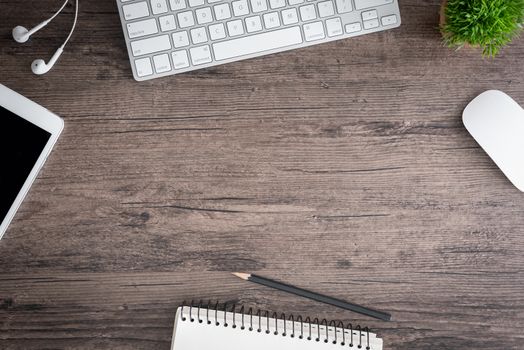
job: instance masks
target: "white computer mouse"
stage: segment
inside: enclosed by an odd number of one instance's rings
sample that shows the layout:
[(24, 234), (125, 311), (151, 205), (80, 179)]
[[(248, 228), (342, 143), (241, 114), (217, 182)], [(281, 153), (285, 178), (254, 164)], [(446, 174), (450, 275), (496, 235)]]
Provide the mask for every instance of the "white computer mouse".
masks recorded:
[(467, 130), (491, 158), (507, 177), (519, 190), (524, 192), (524, 109), (508, 95), (498, 90), (490, 90), (481, 94), (468, 104), (463, 113), (463, 122)]

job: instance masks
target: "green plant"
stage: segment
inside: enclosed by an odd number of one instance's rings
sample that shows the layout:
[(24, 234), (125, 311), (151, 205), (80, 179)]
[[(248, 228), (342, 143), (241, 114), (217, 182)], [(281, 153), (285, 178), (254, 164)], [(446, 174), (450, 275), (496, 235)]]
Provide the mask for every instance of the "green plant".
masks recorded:
[(450, 47), (460, 48), (466, 45), (482, 48), (484, 57), (495, 57), (503, 46), (507, 44), (516, 36), (517, 36), (523, 25), (524, 9), (524, 0), (448, 0), (443, 11), (444, 18), (442, 18), (441, 30), (445, 43)]

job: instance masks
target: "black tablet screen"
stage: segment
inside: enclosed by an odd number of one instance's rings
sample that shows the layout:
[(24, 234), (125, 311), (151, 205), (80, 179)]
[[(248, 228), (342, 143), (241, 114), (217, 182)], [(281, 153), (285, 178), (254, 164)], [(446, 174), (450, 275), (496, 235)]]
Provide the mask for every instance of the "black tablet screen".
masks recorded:
[(31, 171), (49, 139), (51, 134), (28, 121), (1, 107), (0, 108), (0, 222), (2, 222)]

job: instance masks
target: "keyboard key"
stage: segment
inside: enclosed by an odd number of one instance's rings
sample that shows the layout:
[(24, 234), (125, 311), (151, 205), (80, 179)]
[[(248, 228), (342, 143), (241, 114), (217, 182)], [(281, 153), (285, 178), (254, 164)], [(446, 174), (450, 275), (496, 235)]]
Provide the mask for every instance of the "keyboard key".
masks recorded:
[(332, 37), (336, 36), (341, 35), (343, 34), (341, 18), (333, 18), (331, 19), (326, 20), (326, 25), (327, 33), (328, 37)]
[(145, 55), (157, 52), (171, 49), (171, 44), (168, 35), (163, 35), (144, 39), (131, 42), (131, 46), (134, 57), (135, 56)]
[(172, 10), (172, 11), (176, 11), (181, 10), (186, 8), (186, 4), (185, 0), (170, 0), (170, 6)]
[(185, 31), (180, 31), (182, 32), (177, 32), (172, 34), (173, 43), (175, 48), (177, 48), (184, 47), (189, 45), (189, 40), (188, 33)]
[(127, 24), (127, 31), (128, 29), (129, 38), (136, 38), (144, 36), (158, 33), (158, 30), (155, 18), (151, 19), (130, 23)]
[(341, 14), (345, 13), (350, 12), (353, 10), (352, 7), (351, 0), (336, 0), (337, 13)]
[(210, 4), (220, 2), (223, 0), (208, 0), (209, 5)]
[(273, 12), (271, 13), (267, 13), (263, 15), (264, 24), (267, 29), (270, 29), (281, 26), (280, 25), (280, 20), (277, 12)]
[(195, 22), (194, 18), (193, 13), (192, 11), (185, 11), (187, 12), (182, 12), (177, 15), (180, 27), (181, 28), (185, 28), (187, 27), (194, 26)]
[(216, 60), (223, 60), (236, 57), (282, 48), (302, 43), (302, 37), (300, 28), (297, 26), (287, 28), (259, 34), (244, 37), (221, 42), (213, 44), (214, 51)]
[(236, 1), (232, 2), (234, 16), (243, 16), (249, 14), (249, 10), (247, 0), (238, 0), (240, 1)]
[(262, 30), (262, 25), (261, 21), (260, 16), (252, 16), (254, 17), (249, 17), (245, 19), (247, 32), (250, 33)]
[(321, 39), (325, 38), (325, 34), (323, 24), (320, 20), (319, 22), (310, 23), (306, 24), (303, 26), (304, 30), (304, 36), (306, 41), (312, 41)]
[(347, 34), (351, 33), (360, 32), (362, 29), (361, 23), (360, 22), (356, 22), (356, 23), (347, 24), (345, 27), (345, 30)]
[(298, 16), (297, 12), (295, 8), (292, 8), (284, 10), (281, 12), (282, 16), (282, 20), (284, 25), (295, 24), (293, 23), (298, 23)]
[(209, 45), (203, 45), (205, 46), (195, 47), (190, 49), (190, 53), (191, 59), (193, 65), (198, 65), (208, 63), (212, 61)]
[(188, 0), (188, 2), (190, 7), (194, 7), (203, 6), (204, 4), (204, 0)]
[(364, 21), (372, 19), (378, 18), (378, 14), (376, 10), (370, 10), (368, 11), (363, 11), (361, 14), (363, 22)]
[(212, 15), (210, 6), (205, 8), (197, 9), (196, 12), (196, 16), (198, 24), (203, 24), (212, 22)]
[(397, 16), (393, 14), (394, 15), (385, 16), (381, 18), (381, 21), (383, 26), (387, 26), (397, 24)]
[(334, 15), (334, 9), (333, 2), (331, 1), (325, 1), (318, 3), (319, 16), (322, 18)]
[(147, 3), (144, 1), (140, 2), (126, 5), (122, 6), (123, 13), (126, 20), (131, 20), (148, 16), (150, 15)]
[(176, 28), (175, 18), (174, 15), (166, 15), (168, 16), (163, 16), (159, 18), (160, 26), (162, 31), (168, 31), (175, 30)]
[(178, 50), (180, 51), (175, 51), (171, 54), (173, 62), (174, 69), (180, 69), (184, 68), (189, 67), (189, 59), (186, 50)]
[(307, 21), (312, 20), (317, 18), (315, 8), (316, 7), (312, 4), (308, 5), (302, 6), (300, 8), (300, 15), (303, 22)]
[(153, 14), (159, 14), (168, 12), (166, 0), (151, 0), (151, 6)]
[(227, 3), (223, 3), (225, 4), (222, 4), (214, 6), (215, 16), (217, 21), (218, 21), (231, 18), (231, 14), (229, 4)]
[(281, 8), (286, 6), (286, 1), (284, 0), (270, 0), (270, 5), (271, 9), (274, 9)]
[(251, 0), (252, 10), (255, 14), (256, 13), (264, 11), (267, 11), (267, 1), (265, 0)]
[(371, 29), (379, 27), (379, 23), (378, 19), (371, 19), (373, 20), (364, 21), (363, 23), (364, 25), (364, 29)]
[(227, 22), (227, 25), (229, 36), (232, 36), (231, 37), (240, 35), (244, 34), (244, 31), (242, 21), (243, 20), (240, 19), (236, 20)]
[(211, 40), (217, 40), (225, 38), (226, 36), (224, 25), (222, 23), (218, 23), (209, 26), (209, 29)]
[(162, 73), (166, 72), (171, 71), (171, 66), (168, 54), (161, 54), (163, 55), (158, 55), (153, 57), (154, 67), (155, 65), (155, 71), (158, 73)]
[(372, 7), (376, 7), (389, 4), (393, 2), (393, 0), (355, 0), (355, 6), (357, 10), (359, 10)]
[(198, 44), (203, 43), (208, 41), (208, 40), (205, 27), (198, 27), (200, 28), (195, 28), (190, 30), (191, 37), (194, 44)]
[(141, 77), (153, 74), (151, 63), (149, 58), (141, 58), (143, 59), (139, 59), (135, 60), (135, 65), (136, 71), (138, 76)]
[(292, 6), (299, 4), (304, 3), (304, 0), (287, 0), (289, 1), (289, 5)]

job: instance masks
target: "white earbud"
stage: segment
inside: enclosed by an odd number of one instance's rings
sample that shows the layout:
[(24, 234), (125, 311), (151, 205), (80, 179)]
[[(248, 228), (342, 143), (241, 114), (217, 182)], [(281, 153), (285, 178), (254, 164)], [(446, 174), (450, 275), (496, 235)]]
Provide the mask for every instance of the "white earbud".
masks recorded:
[(12, 31), (12, 35), (14, 40), (19, 43), (23, 43), (27, 42), (30, 36), (38, 31), (44, 27), (48, 24), (50, 20), (45, 20), (47, 21), (42, 22), (30, 30), (22, 26), (16, 26)]
[[(73, 24), (68, 36), (62, 46), (55, 52), (47, 64), (43, 59), (37, 59), (32, 62), (31, 67), (33, 73), (39, 75), (47, 73), (54, 65), (62, 53), (65, 46), (70, 39), (76, 25), (78, 14), (78, 0), (75, 0), (75, 15)], [(22, 26), (16, 26), (12, 31), (12, 35), (15, 41), (21, 43), (25, 43), (29, 39), (31, 35), (35, 33), (44, 27), (50, 22), (64, 9), (66, 5), (69, 0), (65, 0), (63, 4), (58, 11), (55, 12), (52, 17), (42, 22), (30, 30)]]
[(22, 26), (16, 26), (12, 31), (12, 35), (14, 40), (19, 43), (23, 43), (27, 41), (29, 37), (28, 31), (27, 28), (26, 28)]
[(33, 73), (39, 75), (41, 75), (47, 73), (54, 65), (62, 53), (63, 51), (63, 46), (61, 46), (53, 55), (47, 64), (43, 59), (37, 59), (32, 62), (31, 67)]

